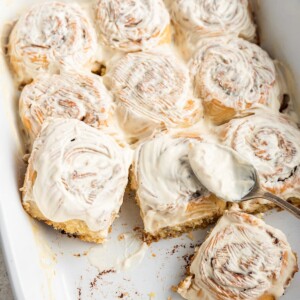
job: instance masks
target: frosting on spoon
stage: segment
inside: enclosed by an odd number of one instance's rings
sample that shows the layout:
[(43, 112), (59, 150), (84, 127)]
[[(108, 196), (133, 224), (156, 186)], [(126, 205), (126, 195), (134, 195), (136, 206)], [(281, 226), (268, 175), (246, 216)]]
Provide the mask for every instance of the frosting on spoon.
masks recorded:
[(196, 144), (191, 144), (191, 148), (188, 155), (191, 166), (195, 174), (201, 183), (210, 191), (222, 199), (229, 201), (236, 201), (240, 200), (251, 191), (255, 183), (255, 168), (234, 151), (230, 148), (215, 144), (198, 143)]

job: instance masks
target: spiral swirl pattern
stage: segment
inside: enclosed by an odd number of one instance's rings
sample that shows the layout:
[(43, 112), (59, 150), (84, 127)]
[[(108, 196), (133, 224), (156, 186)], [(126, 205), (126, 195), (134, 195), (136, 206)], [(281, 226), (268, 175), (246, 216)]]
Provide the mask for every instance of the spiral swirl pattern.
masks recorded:
[(207, 36), (214, 36), (222, 34), (231, 34), (242, 37), (251, 41), (255, 39), (255, 26), (251, 18), (248, 0), (193, 0), (176, 0), (172, 2), (171, 10), (173, 20), (186, 30), (195, 33), (200, 37)]
[[(191, 286), (182, 287), (178, 290), (187, 299), (199, 299), (199, 297), (193, 297), (192, 294), (199, 293), (202, 299), (239, 300), (254, 299), (276, 299), (282, 295), (291, 278), (298, 269), (296, 256), (292, 251), (283, 233), (275, 228), (267, 225), (261, 220), (253, 216), (242, 213), (231, 211), (233, 212), (226, 212), (203, 244), (202, 244), (195, 257), (190, 268), (190, 272), (195, 275)], [(188, 282), (186, 281), (183, 286)]]
[(209, 217), (220, 214), (223, 208), (223, 202), (214, 197), (199, 181), (192, 170), (188, 156), (189, 148), (192, 143), (200, 143), (200, 138), (176, 137), (169, 135), (162, 135), (144, 143), (137, 148), (134, 158), (133, 169), (135, 186), (134, 187), (137, 191), (138, 201), (142, 212), (145, 230), (153, 234), (157, 233), (160, 229), (167, 226), (172, 227), (193, 220)]
[(258, 172), (262, 186), (269, 191), (285, 198), (292, 197), (300, 197), (300, 132), (293, 123), (289, 121), (282, 115), (274, 115), (267, 111), (243, 118), (234, 120), (223, 126), (221, 132), (221, 136), (224, 144), (231, 147), (235, 150), (253, 165)]
[(146, 0), (140, 0), (136, 1), (128, 0), (99, 0), (97, 4), (96, 13), (96, 18), (102, 39), (107, 45), (113, 48), (128, 52), (134, 51), (151, 49), (159, 44), (170, 42), (169, 15), (167, 10), (162, 0), (154, 0), (150, 1)]
[(237, 113), (259, 106), (266, 106), (278, 111), (280, 106), (279, 95), (279, 85), (276, 76), (275, 66), (265, 51), (256, 45), (238, 38), (225, 37), (214, 38), (206, 39), (201, 42), (195, 55), (190, 62), (190, 70), (194, 85), (195, 94), (202, 99), (206, 114), (212, 118), (217, 123), (222, 123), (233, 117)]
[(83, 220), (91, 231), (96, 231), (103, 239), (107, 236), (109, 228), (117, 215), (123, 200), (123, 196), (128, 179), (128, 169), (131, 163), (131, 151), (126, 147), (122, 147), (111, 137), (104, 132), (91, 127), (75, 119), (50, 119), (44, 123), (40, 134), (34, 143), (25, 180), (23, 191), (23, 203), (34, 203), (46, 220), (53, 222), (64, 222), (72, 220)]
[(84, 14), (78, 6), (74, 4), (68, 4), (57, 2), (48, 2), (36, 5), (20, 18), (14, 28), (10, 36), (9, 43), (9, 50), (10, 60), (19, 80), (24, 83), (28, 83), (31, 79), (35, 78), (38, 74), (48, 72), (57, 74), (62, 67), (66, 67), (76, 69), (85, 67), (91, 69), (97, 45), (95, 32), (92, 26)]
[(200, 104), (197, 99), (192, 99), (189, 94), (190, 83), (187, 70), (183, 64), (170, 54), (165, 54), (138, 52), (140, 53), (129, 53), (108, 67), (108, 72), (105, 79), (119, 105), (127, 110), (130, 114), (135, 116), (135, 120), (139, 123), (145, 121), (159, 125), (162, 124), (173, 127), (180, 126), (187, 126), (192, 124), (199, 118), (200, 112)]
[(33, 142), (40, 130), (42, 124), (44, 120), (50, 117), (72, 118), (84, 121), (87, 124), (99, 129), (107, 124), (112, 112), (112, 102), (111, 98), (102, 82), (101, 78), (95, 75), (75, 73), (66, 73), (58, 75), (58, 74), (40, 76), (24, 88), (21, 94), (19, 102), (19, 108), (20, 114), (24, 127)]

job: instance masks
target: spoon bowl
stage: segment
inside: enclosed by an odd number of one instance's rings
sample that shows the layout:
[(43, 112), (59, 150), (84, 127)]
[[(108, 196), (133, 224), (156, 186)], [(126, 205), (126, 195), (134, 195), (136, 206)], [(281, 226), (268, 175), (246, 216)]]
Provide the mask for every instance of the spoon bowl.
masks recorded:
[(262, 198), (270, 201), (274, 203), (280, 207), (288, 211), (294, 215), (296, 217), (300, 219), (300, 209), (290, 203), (275, 195), (262, 189), (260, 184), (258, 175), (255, 169), (254, 168), (253, 176), (253, 180), (255, 183), (249, 193), (243, 197), (243, 198), (234, 202), (241, 202), (249, 200), (258, 198)]
[(201, 142), (192, 144), (191, 143), (188, 155), (191, 167), (195, 175), (202, 184), (211, 192), (225, 201), (234, 202), (240, 202), (257, 198), (263, 198), (272, 202), (296, 216), (298, 218), (300, 218), (300, 209), (299, 209), (288, 202), (266, 191), (261, 187), (258, 174), (254, 166), (247, 161), (231, 148), (221, 145)]

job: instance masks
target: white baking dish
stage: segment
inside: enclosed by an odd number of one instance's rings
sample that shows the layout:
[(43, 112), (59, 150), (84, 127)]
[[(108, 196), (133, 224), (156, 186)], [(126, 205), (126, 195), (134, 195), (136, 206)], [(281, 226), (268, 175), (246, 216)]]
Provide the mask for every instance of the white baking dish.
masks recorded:
[[(177, 284), (184, 276), (185, 255), (193, 253), (193, 247), (205, 237), (206, 229), (195, 232), (193, 241), (186, 236), (153, 244), (141, 264), (132, 270), (122, 273), (111, 273), (97, 276), (98, 270), (90, 265), (85, 255), (78, 257), (93, 245), (66, 237), (38, 222), (31, 220), (22, 209), (18, 189), (23, 179), (23, 171), (22, 155), (17, 125), (18, 120), (17, 111), (17, 96), (4, 54), (1, 52), (0, 63), (0, 193), (0, 225), (2, 242), (10, 278), (16, 299), (36, 300), (61, 299), (65, 300), (70, 299), (117, 299), (123, 296), (124, 299), (154, 299), (163, 300), (171, 296), (173, 300), (181, 298), (171, 291), (171, 286)], [(261, 38), (262, 44), (269, 52), (271, 56), (283, 61), (290, 69), (296, 79), (300, 78), (299, 40), (300, 16), (300, 0), (262, 0), (257, 3), (257, 15), (261, 30)], [(266, 222), (280, 229), (285, 233), (293, 248), (300, 255), (300, 246), (299, 221), (287, 213), (283, 212), (272, 212), (267, 214)], [(141, 224), (138, 210), (134, 203), (127, 201), (122, 209), (121, 216), (113, 227), (113, 235), (129, 231), (135, 226)], [(24, 8), (37, 1), (31, 0), (18, 1), (14, 0), (0, 0), (0, 29), (4, 28), (4, 24), (17, 18)], [(286, 300), (298, 300), (300, 293), (300, 274), (298, 273), (286, 293), (282, 298)], [(296, 81), (294, 91), (297, 101), (296, 108), (300, 113), (300, 81)]]

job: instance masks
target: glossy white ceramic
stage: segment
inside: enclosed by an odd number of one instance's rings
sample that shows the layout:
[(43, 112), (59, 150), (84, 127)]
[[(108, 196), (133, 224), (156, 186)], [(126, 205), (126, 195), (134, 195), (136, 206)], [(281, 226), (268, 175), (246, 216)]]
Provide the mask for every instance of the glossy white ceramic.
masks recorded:
[[(199, 230), (193, 233), (194, 241), (187, 236), (152, 244), (142, 263), (131, 270), (124, 273), (117, 273), (99, 274), (98, 270), (90, 265), (85, 254), (93, 245), (63, 235), (40, 223), (30, 219), (21, 207), (19, 188), (23, 178), (24, 169), (18, 129), (17, 100), (18, 96), (15, 90), (3, 49), (1, 46), (0, 67), (0, 202), (0, 223), (2, 246), (4, 250), (9, 274), (16, 300), (54, 300), (119, 299), (145, 299), (167, 300), (169, 296), (174, 300), (182, 298), (171, 291), (171, 286), (177, 284), (184, 276), (187, 256), (194, 252), (194, 247), (204, 239), (208, 230)], [(296, 80), (295, 95), (300, 109), (300, 61), (299, 57), (300, 41), (300, 0), (261, 0), (256, 5), (257, 15), (261, 30), (261, 37), (262, 45), (269, 51), (272, 56), (281, 60), (289, 66)], [(299, 221), (286, 212), (271, 212), (266, 215), (266, 222), (280, 229), (285, 233), (293, 248), (300, 255), (300, 225)], [(1, 45), (5, 44), (4, 31), (8, 28), (5, 24), (16, 19), (21, 12), (38, 0), (0, 0), (0, 15)], [(126, 200), (121, 212), (121, 216), (113, 226), (113, 235), (131, 231), (133, 227), (141, 225), (138, 209), (131, 199)], [(300, 274), (298, 273), (282, 300), (298, 300), (300, 293)]]

